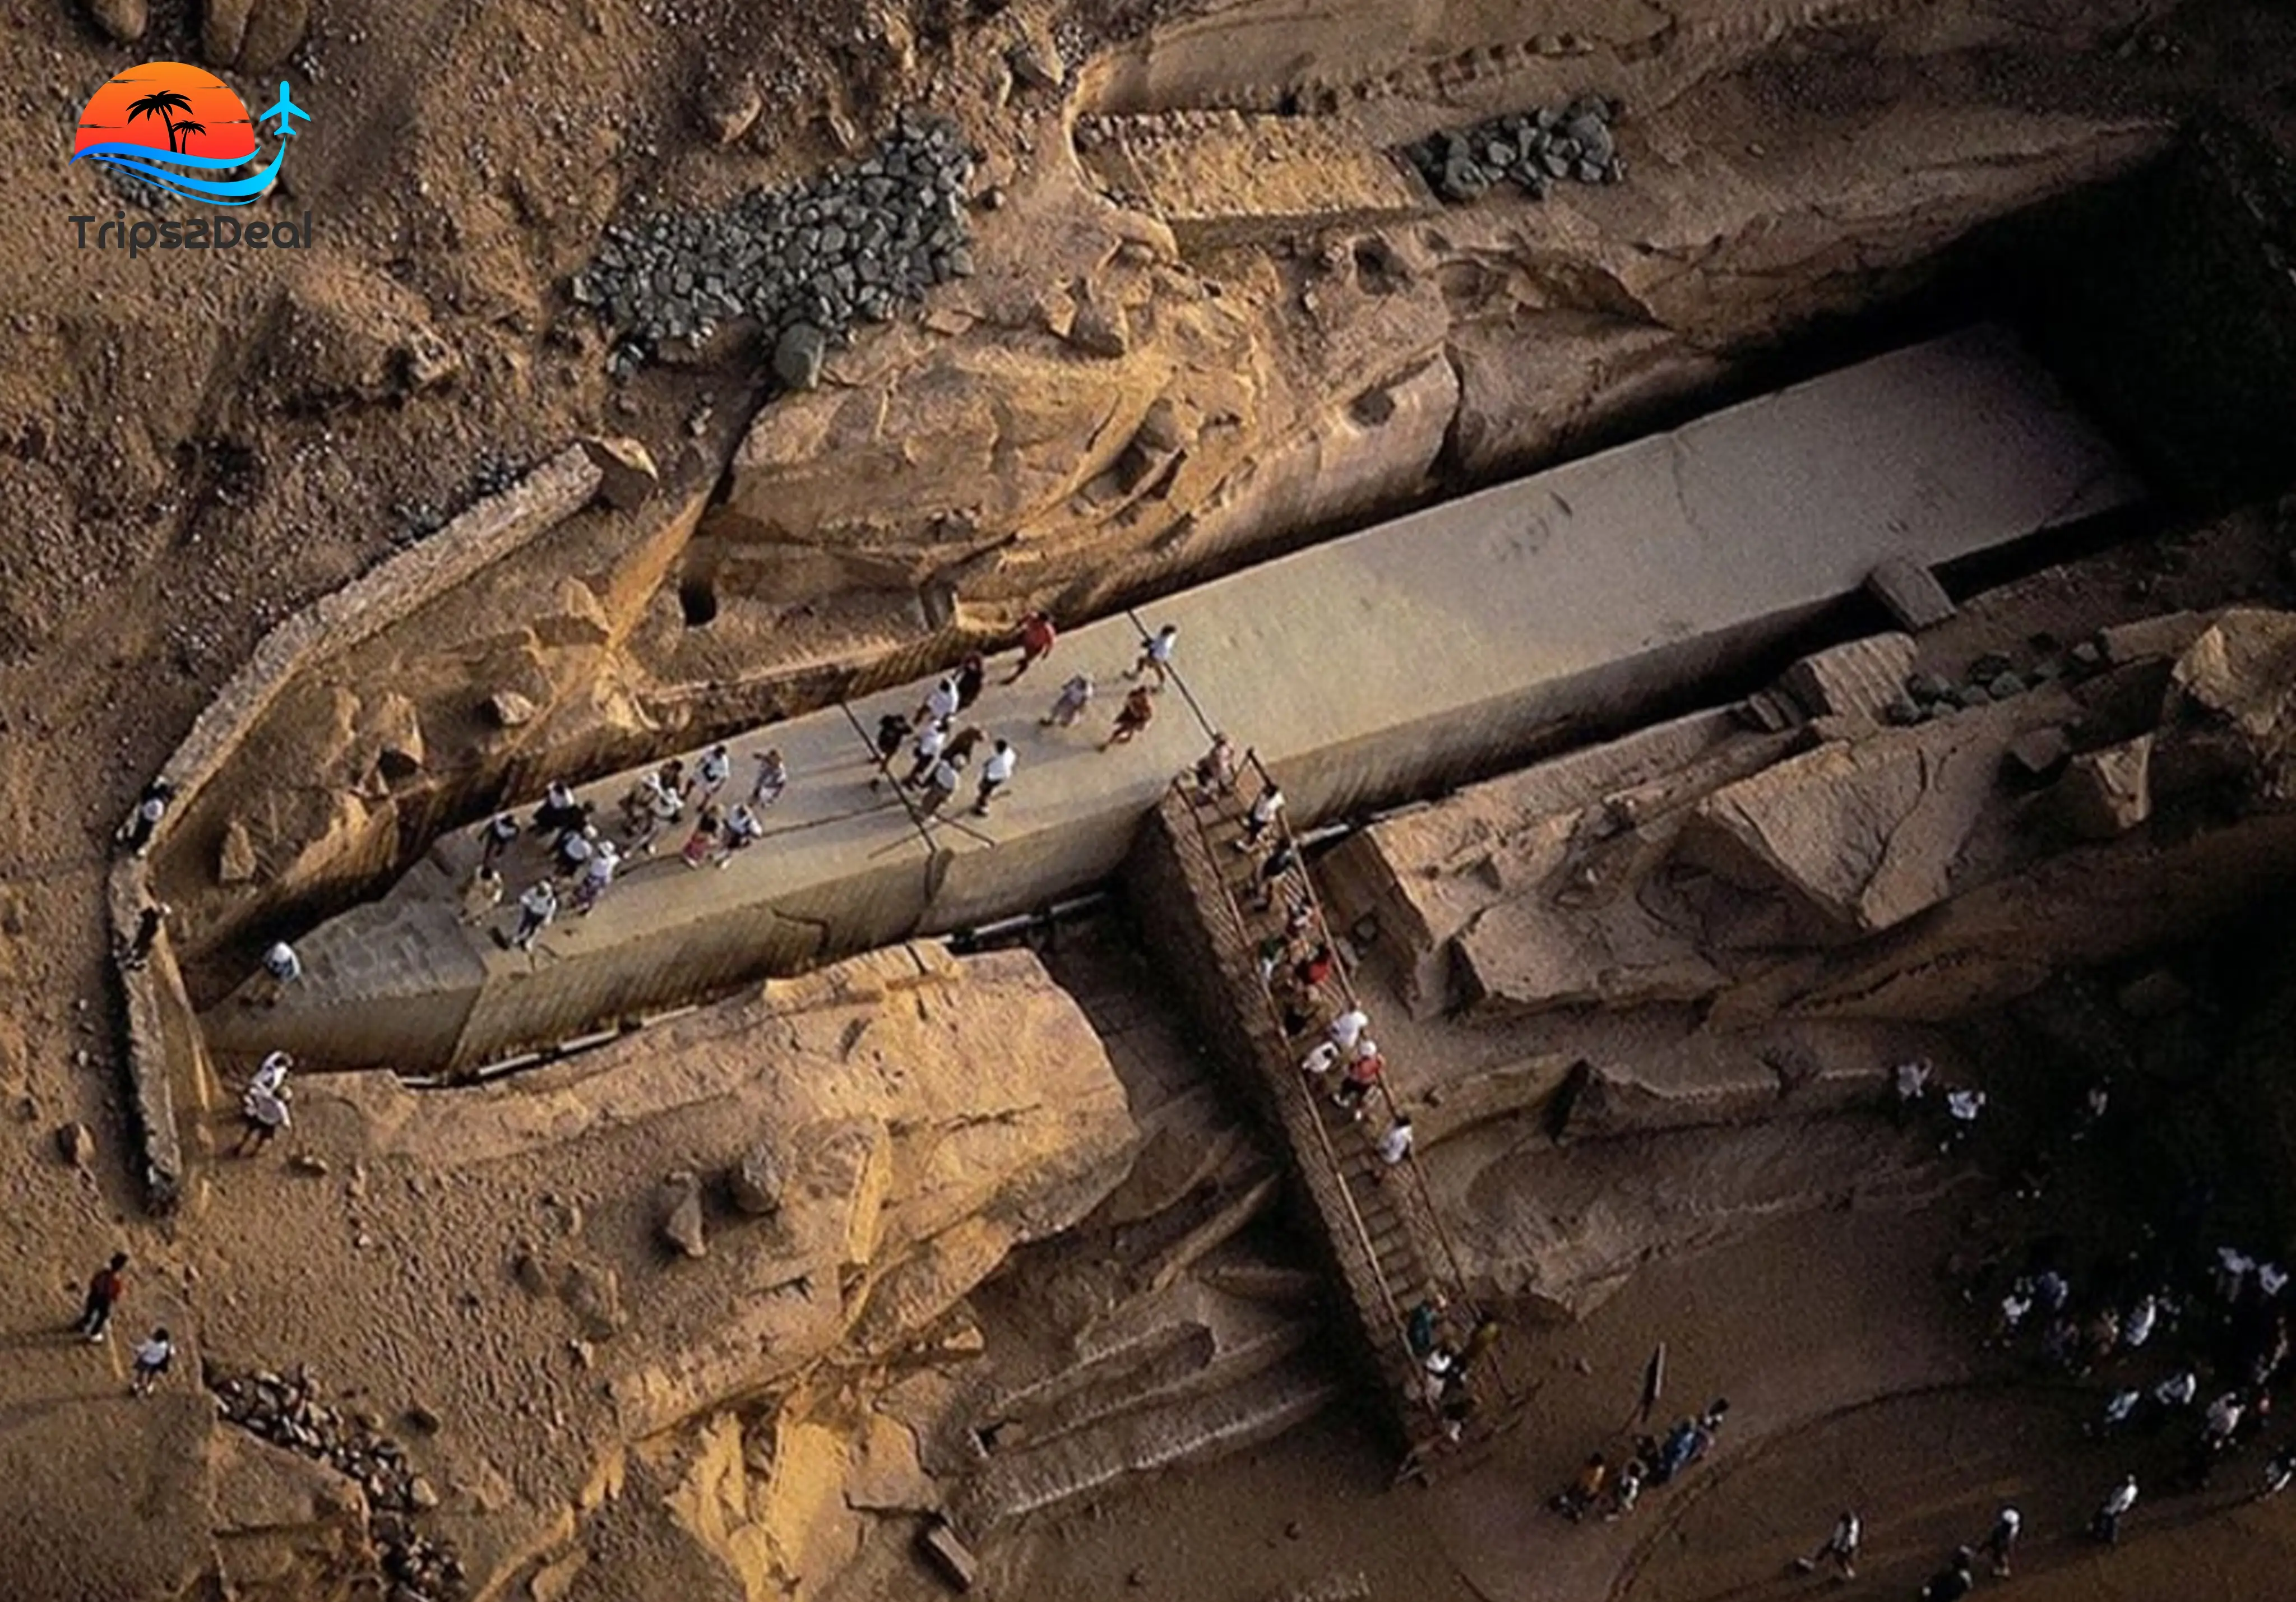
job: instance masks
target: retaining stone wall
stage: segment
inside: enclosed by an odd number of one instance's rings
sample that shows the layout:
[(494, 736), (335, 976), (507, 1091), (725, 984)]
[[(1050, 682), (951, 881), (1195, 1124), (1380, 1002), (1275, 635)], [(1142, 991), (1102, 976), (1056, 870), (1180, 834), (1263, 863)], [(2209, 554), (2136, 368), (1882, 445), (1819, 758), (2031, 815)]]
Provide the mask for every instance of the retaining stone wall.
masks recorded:
[[(306, 607), (266, 633), (249, 660), (200, 715), (159, 774), (176, 787), (168, 818), (176, 819), (230, 759), (291, 681), (335, 654), (359, 644), (520, 548), (586, 505), (599, 488), (603, 472), (579, 445), (568, 447), (506, 491), (475, 504), (433, 536)], [(146, 1206), (156, 1213), (170, 1212), (180, 1202), (184, 1171), (167, 1036), (168, 1017), (194, 1018), (164, 928), (145, 966), (130, 969), (118, 961), (150, 896), (148, 862), (125, 858), (109, 874), (107, 900), (126, 1023), (126, 1056)], [(152, 850), (163, 849), (170, 828), (164, 819)]]

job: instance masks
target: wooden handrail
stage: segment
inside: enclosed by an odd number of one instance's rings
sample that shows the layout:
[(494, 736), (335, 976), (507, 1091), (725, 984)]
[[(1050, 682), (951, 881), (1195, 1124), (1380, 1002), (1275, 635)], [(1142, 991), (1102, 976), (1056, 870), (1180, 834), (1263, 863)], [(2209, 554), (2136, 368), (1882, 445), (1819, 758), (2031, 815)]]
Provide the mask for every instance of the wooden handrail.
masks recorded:
[[(1281, 1076), (1292, 1093), (1307, 1098), (1307, 1112), (1329, 1171), (1348, 1213), (1349, 1222), (1395, 1327), (1395, 1334), (1408, 1372), (1415, 1374), (1420, 1365), (1409, 1342), (1407, 1318), (1380, 1261), (1378, 1252), (1348, 1183), (1344, 1170), (1320, 1113), (1289, 1062)], [(1184, 802), (1221, 891), (1221, 898), (1242, 950), (1252, 950), (1249, 925), (1226, 875), (1218, 871), (1218, 857), (1187, 779), (1176, 777), (1171, 789)], [(1277, 1039), (1289, 1043), (1279, 1006), (1267, 983), (1256, 984)]]

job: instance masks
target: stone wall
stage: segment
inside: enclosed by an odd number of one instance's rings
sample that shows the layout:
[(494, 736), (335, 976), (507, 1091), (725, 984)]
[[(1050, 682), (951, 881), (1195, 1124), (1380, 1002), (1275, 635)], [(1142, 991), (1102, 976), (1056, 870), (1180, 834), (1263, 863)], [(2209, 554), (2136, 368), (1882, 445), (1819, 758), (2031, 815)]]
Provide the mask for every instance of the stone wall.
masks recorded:
[[(524, 545), (586, 504), (602, 482), (601, 469), (581, 446), (570, 446), (511, 489), (474, 505), (434, 536), (301, 610), (266, 634), (247, 662), (201, 713), (158, 775), (175, 789), (168, 818), (179, 818), (291, 682), (325, 659), (351, 647)], [(143, 1146), (141, 1178), (148, 1207), (162, 1213), (180, 1202), (184, 1167), (176, 1121), (171, 1045), (198, 1052), (198, 1026), (164, 928), (145, 965), (134, 967), (113, 962), (124, 1004), (131, 1105)], [(127, 858), (115, 866), (108, 882), (108, 907), (116, 953), (124, 950), (152, 894), (146, 859)], [(169, 831), (165, 820), (151, 850), (164, 850)], [(196, 1055), (180, 1067), (196, 1075)]]

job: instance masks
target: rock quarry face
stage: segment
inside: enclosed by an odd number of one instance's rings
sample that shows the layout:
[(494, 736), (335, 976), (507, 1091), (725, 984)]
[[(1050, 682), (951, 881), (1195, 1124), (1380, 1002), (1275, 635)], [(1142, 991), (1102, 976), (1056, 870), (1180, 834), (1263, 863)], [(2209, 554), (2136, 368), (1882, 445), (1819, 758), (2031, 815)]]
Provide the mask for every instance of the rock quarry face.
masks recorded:
[[(2288, 808), (2296, 613), (2244, 605), (2133, 617), (2127, 585), (2103, 560), (1993, 591), (1932, 633), (1859, 639), (1797, 663), (1770, 694), (1792, 709), (1787, 727), (1767, 731), (1725, 711), (1693, 715), (1532, 767), (1363, 830), (1326, 859), (1324, 876), (1338, 926), (1374, 920), (1373, 957), (1414, 1017), (1382, 1019), (1382, 1045), (1421, 1068), (1419, 1146), (1471, 1274), (1568, 1317), (1584, 1313), (1654, 1253), (1697, 1249), (1783, 1210), (1921, 1191), (1933, 1181), (1873, 1130), (1822, 1116), (1882, 1099), (1893, 1063), (1926, 1056), (1952, 1083), (1976, 1072), (1956, 1023), (2074, 970), (2193, 937), (2296, 868), (2296, 817)], [(2043, 621), (2086, 623), (2087, 637), (2037, 651)]]
[[(362, 1407), (395, 1421), (412, 1412), (435, 1433), (398, 1429), (412, 1468), (437, 1499), (424, 1528), (453, 1544), (481, 1588), (548, 1558), (578, 1513), (616, 1494), (643, 1442), (644, 1473), (708, 1483), (710, 1515), (685, 1517), (724, 1594), (782, 1595), (799, 1576), (823, 1577), (812, 1513), (825, 1496), (854, 1532), (840, 1494), (849, 1469), (877, 1485), (899, 1477), (898, 1441), (854, 1441), (809, 1417), (898, 1356), (964, 1336), (963, 1299), (1020, 1243), (1059, 1231), (1084, 1215), (1123, 1178), (1135, 1140), (1123, 1092), (1085, 1018), (1025, 953), (955, 961), (933, 948), (900, 948), (708, 1010), (561, 1065), (475, 1089), (419, 1093), (381, 1073), (302, 1081), (291, 1159), (215, 1166), (201, 1223), (203, 1357), (223, 1374), (308, 1364), (317, 1395), (357, 1377)], [(597, 1581), (642, 1591), (639, 1575)]]
[[(1800, 60), (1785, 86), (1769, 47), (1786, 28), (1749, 31), (1692, 6), (1671, 29), (1595, 7), (1546, 43), (1494, 37), (1468, 75), (1324, 71), (1312, 46), (1262, 78), (1261, 8), (1238, 6), (1158, 32), (1085, 73), (1018, 72), (1003, 44), (951, 67), (991, 86), (988, 106), (952, 97), (956, 132), (855, 147), (835, 193), (794, 183), (750, 208), (762, 221), (619, 225), (573, 276), (575, 312), (729, 387), (768, 396), (753, 419), (722, 403), (693, 411), (690, 438), (639, 440), (664, 464), (653, 501), (586, 516), (300, 686), (218, 785), (231, 810), (200, 818), (164, 875), (182, 939), (196, 951), (314, 894), (341, 899), (376, 881), (435, 826), (555, 772), (625, 763), (668, 739), (797, 708), (917, 653), (951, 656), (1039, 604), (1073, 619), (1200, 571), (1414, 504), (1443, 483), (1527, 469), (1728, 377), (1737, 358), (1814, 318), (1898, 292), (1972, 226), (2123, 171), (2164, 145), (2166, 123), (1991, 102), (1956, 53), (2001, 44), (1997, 8), (1889, 8), (1868, 55)], [(287, 305), (274, 359), (313, 398), (400, 397), (448, 373), (424, 310), (387, 283), (344, 283)], [(1590, 93), (1624, 182), (1560, 182), (1540, 201), (1510, 183), (1464, 205), (1439, 198), (1398, 152), (1508, 112), (1592, 119)], [(1894, 93), (1819, 117), (1800, 104), (1886, 62)], [(804, 273), (758, 241), (810, 242)], [(922, 311), (872, 322), (921, 289)], [(1283, 74), (1311, 94), (1279, 105)], [(365, 705), (384, 682), (406, 705)], [(1489, 32), (1479, 12), (1452, 46)], [(1201, 77), (1232, 46), (1220, 84)]]

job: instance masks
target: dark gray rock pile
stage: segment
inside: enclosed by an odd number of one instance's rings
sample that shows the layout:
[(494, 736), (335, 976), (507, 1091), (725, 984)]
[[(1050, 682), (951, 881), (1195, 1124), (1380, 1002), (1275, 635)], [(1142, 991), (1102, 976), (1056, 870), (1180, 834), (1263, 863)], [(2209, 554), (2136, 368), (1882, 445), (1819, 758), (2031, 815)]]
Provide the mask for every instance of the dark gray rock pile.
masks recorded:
[(316, 1401), (310, 1376), (300, 1370), (291, 1378), (260, 1370), (248, 1376), (223, 1378), (214, 1387), (224, 1417), (283, 1449), (324, 1462), (361, 1486), (368, 1502), (370, 1532), (389, 1602), (456, 1602), (466, 1594), (465, 1574), (450, 1545), (418, 1533), (414, 1521), (439, 1506), (438, 1493), (413, 1470), (399, 1445), (381, 1433), (379, 1418), (347, 1415)]
[(910, 111), (866, 157), (789, 189), (752, 191), (722, 211), (662, 214), (609, 228), (596, 257), (570, 283), (574, 301), (592, 308), (621, 336), (608, 362), (617, 378), (677, 345), (698, 351), (724, 330), (748, 321), (762, 331), (782, 382), (800, 388), (816, 380), (824, 349), (848, 341), (854, 323), (889, 321), (901, 304), (920, 300), (928, 288), (973, 271), (965, 201), (975, 160), (952, 124)]
[(1406, 148), (1404, 153), (1441, 199), (1458, 203), (1472, 201), (1502, 181), (1512, 182), (1534, 199), (1544, 199), (1553, 183), (1616, 184), (1625, 177), (1625, 164), (1617, 149), (1613, 127), (1624, 110), (1619, 102), (1582, 94), (1560, 110), (1546, 108), (1492, 119), (1466, 129), (1440, 132)]

